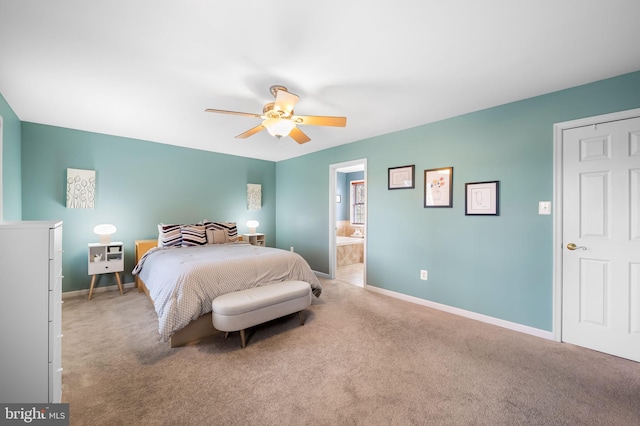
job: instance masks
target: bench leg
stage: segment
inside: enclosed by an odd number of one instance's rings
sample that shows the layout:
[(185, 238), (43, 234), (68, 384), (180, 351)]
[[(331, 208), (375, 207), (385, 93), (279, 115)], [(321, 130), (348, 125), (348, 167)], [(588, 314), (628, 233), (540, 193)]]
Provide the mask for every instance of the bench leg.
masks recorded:
[(303, 315), (302, 316), (302, 311), (299, 311), (298, 314), (301, 327), (302, 326), (303, 326), (305, 321)]
[(245, 330), (243, 328), (240, 332), (241, 342), (242, 348), (245, 348), (246, 346), (245, 334)]

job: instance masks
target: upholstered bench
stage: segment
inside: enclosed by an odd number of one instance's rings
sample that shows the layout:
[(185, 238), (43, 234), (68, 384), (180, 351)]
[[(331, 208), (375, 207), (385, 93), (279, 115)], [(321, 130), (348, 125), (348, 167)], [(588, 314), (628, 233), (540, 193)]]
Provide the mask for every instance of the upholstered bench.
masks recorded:
[(228, 293), (215, 298), (212, 303), (212, 319), (213, 325), (217, 330), (226, 332), (225, 337), (231, 332), (240, 331), (242, 348), (246, 347), (245, 329), (281, 317), (298, 312), (300, 324), (304, 326), (304, 320), (301, 311), (310, 306), (312, 294), (310, 285), (306, 282), (300, 281), (286, 281), (282, 282), (266, 285)]

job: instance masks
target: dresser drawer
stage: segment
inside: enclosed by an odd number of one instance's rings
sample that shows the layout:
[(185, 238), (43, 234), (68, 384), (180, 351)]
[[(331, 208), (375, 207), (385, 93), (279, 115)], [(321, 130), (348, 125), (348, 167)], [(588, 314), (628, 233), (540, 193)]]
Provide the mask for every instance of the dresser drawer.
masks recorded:
[(63, 369), (60, 363), (50, 362), (49, 365), (49, 378), (48, 395), (48, 399), (50, 403), (61, 403), (62, 383), (62, 373)]

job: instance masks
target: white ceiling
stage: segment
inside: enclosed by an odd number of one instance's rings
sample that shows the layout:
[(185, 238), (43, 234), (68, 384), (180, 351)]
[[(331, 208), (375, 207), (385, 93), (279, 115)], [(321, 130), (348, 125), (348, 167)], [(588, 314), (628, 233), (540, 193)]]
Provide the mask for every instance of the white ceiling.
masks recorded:
[[(21, 120), (268, 160), (277, 161), (533, 96), (640, 70), (639, 0), (405, 0), (245, 1), (165, 0), (0, 0), (0, 91)], [(203, 112), (209, 108), (261, 113), (264, 104), (273, 100), (268, 87), (280, 83), (301, 97), (296, 107), (296, 114), (348, 116), (347, 128), (300, 126), (313, 140), (301, 146), (289, 138), (277, 140), (264, 131), (244, 140), (233, 137), (258, 124), (260, 119)]]

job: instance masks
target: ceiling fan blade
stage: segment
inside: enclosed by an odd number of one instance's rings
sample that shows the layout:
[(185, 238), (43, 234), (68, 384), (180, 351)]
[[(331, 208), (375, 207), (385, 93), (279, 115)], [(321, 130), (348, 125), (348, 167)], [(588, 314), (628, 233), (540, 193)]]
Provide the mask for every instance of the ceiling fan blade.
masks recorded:
[(299, 98), (297, 95), (291, 93), (284, 90), (277, 90), (276, 98), (274, 106), (274, 109), (281, 111), (287, 116), (291, 116), (293, 112), (293, 108), (297, 102)]
[(306, 134), (296, 127), (294, 127), (289, 134), (289, 136), (295, 140), (298, 144), (302, 144), (307, 142), (311, 140)]
[(261, 131), (266, 128), (261, 124), (239, 135), (235, 136), (235, 138), (247, 138), (252, 135)]
[(250, 113), (231, 111), (226, 110), (212, 109), (211, 108), (204, 110), (207, 112), (220, 113), (224, 114), (237, 115), (253, 117), (259, 118), (263, 117), (260, 114), (256, 114)]
[(324, 116), (293, 116), (292, 119), (294, 121), (298, 124), (326, 126), (345, 127), (347, 119), (346, 117)]

